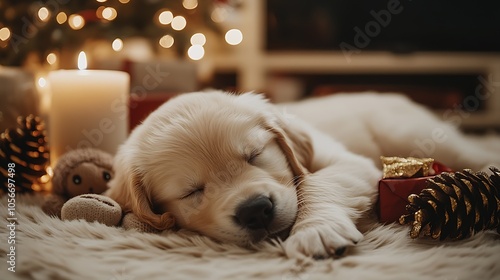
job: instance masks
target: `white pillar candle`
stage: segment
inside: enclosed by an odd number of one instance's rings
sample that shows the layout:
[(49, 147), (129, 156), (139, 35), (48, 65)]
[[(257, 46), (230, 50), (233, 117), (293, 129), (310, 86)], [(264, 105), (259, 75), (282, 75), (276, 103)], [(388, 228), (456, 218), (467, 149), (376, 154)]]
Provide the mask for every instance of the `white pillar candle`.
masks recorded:
[[(127, 105), (129, 92), (129, 76), (126, 72), (102, 70), (60, 70), (49, 73), (49, 79), (52, 95), (50, 115), (49, 138), (52, 167), (56, 164), (58, 158), (68, 151), (80, 148), (97, 148), (115, 155), (119, 145), (126, 139), (128, 132), (128, 109)], [(82, 65), (82, 54), (79, 58), (79, 69), (87, 67)]]

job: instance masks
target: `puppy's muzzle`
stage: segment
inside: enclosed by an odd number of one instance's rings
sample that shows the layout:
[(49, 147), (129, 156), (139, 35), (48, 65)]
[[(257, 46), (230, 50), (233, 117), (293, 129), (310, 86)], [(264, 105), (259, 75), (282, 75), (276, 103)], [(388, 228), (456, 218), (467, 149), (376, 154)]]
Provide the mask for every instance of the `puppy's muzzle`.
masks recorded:
[(273, 219), (274, 215), (274, 205), (270, 198), (266, 196), (260, 195), (259, 196), (253, 197), (241, 203), (237, 208), (234, 218), (235, 222), (239, 225), (245, 228), (252, 230), (267, 229)]

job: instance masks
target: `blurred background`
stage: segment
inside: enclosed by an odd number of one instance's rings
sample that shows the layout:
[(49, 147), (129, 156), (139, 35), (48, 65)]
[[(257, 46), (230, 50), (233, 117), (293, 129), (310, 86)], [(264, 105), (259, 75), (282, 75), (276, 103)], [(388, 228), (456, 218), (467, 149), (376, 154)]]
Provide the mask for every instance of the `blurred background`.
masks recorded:
[[(85, 52), (89, 69), (105, 69), (125, 71), (130, 74), (130, 127), (134, 126), (152, 110), (172, 96), (181, 93), (211, 88), (240, 92), (250, 90), (264, 93), (274, 102), (285, 102), (345, 92), (377, 91), (402, 93), (432, 109), (439, 116), (465, 130), (481, 132), (500, 129), (500, 1), (362, 0), (358, 1), (344, 0), (143, 0), (49, 0), (45, 1), (0, 0), (0, 130), (10, 127), (17, 116), (31, 112), (47, 116), (50, 111), (50, 92), (47, 88), (47, 73), (59, 69), (76, 69), (78, 53)], [(151, 77), (154, 82), (145, 84)]]

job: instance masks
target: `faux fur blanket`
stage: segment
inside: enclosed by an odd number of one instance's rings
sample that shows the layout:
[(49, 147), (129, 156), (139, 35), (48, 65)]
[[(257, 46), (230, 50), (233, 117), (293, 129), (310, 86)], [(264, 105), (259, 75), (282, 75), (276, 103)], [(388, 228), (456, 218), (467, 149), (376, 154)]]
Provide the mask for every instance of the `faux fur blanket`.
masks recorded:
[[(39, 194), (17, 197), (15, 214), (18, 224), (14, 229), (6, 226), (7, 211), (2, 210), (4, 222), (0, 228), (2, 238), (0, 252), (3, 260), (0, 264), (0, 279), (106, 279), (110, 280), (143, 279), (385, 279), (500, 279), (500, 235), (492, 231), (482, 232), (469, 239), (461, 241), (440, 242), (431, 240), (411, 240), (408, 236), (408, 227), (396, 225), (382, 225), (369, 218), (360, 225), (365, 233), (365, 239), (341, 259), (286, 259), (279, 242), (265, 244), (255, 250), (245, 249), (230, 245), (217, 243), (207, 238), (186, 232), (165, 232), (161, 234), (149, 234), (81, 221), (64, 221), (45, 215), (40, 208), (42, 198)], [(15, 272), (9, 271), (10, 246), (7, 241), (14, 234), (15, 241)], [(7, 209), (7, 198), (3, 196), (0, 203), (1, 209)]]

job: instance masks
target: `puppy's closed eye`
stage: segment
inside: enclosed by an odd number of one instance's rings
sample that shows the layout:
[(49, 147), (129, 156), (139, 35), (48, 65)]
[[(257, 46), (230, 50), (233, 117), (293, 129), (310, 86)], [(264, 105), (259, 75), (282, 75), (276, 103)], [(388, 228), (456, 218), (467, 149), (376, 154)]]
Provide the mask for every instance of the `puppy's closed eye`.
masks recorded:
[(184, 195), (180, 197), (181, 200), (189, 198), (193, 198), (203, 194), (205, 190), (205, 185), (203, 184), (198, 184), (189, 189), (188, 190)]
[(258, 150), (256, 149), (257, 150), (252, 150), (252, 152), (246, 156), (246, 160), (249, 164), (254, 165), (257, 158), (262, 154), (263, 150), (263, 149)]

